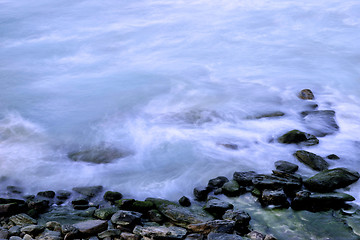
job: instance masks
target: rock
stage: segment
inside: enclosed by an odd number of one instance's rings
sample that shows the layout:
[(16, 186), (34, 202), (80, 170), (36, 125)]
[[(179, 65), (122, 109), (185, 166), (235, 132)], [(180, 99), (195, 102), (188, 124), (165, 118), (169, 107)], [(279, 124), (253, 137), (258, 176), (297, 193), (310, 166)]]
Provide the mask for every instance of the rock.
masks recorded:
[(238, 150), (239, 148), (239, 146), (235, 144), (229, 143), (220, 143), (218, 144), (228, 149), (233, 150)]
[(86, 199), (82, 198), (77, 198), (79, 199), (76, 199), (72, 201), (72, 205), (88, 205), (89, 203), (90, 202)]
[(319, 192), (329, 192), (339, 188), (343, 188), (357, 181), (360, 177), (359, 173), (345, 168), (334, 168), (336, 169), (327, 170), (323, 171), (304, 181), (304, 184), (306, 188), (312, 191)]
[(62, 232), (61, 231), (61, 229), (62, 227), (60, 223), (55, 221), (50, 221), (46, 223), (45, 226), (48, 229), (52, 231)]
[(251, 232), (246, 236), (248, 237), (252, 240), (264, 240), (265, 237), (266, 236), (261, 233), (257, 231), (253, 231)]
[(314, 170), (318, 171), (322, 171), (328, 169), (329, 165), (323, 158), (313, 153), (303, 150), (299, 150), (294, 153), (294, 156), (301, 162), (308, 166)]
[(154, 209), (153, 209), (149, 211), (148, 212), (147, 214), (149, 218), (152, 222), (161, 223), (164, 221), (164, 217), (163, 216), (158, 210)]
[(273, 190), (282, 189), (286, 192), (291, 192), (293, 191), (301, 188), (302, 184), (301, 180), (300, 180), (296, 178), (285, 178), (276, 176), (268, 175), (260, 175), (260, 174), (253, 178), (253, 183), (256, 188), (260, 190), (267, 189)]
[(108, 225), (107, 221), (103, 220), (87, 220), (89, 221), (80, 222), (72, 225), (78, 229), (81, 234), (88, 236), (95, 235), (106, 230), (108, 226)]
[(26, 214), (22, 213), (10, 217), (9, 220), (15, 225), (21, 226), (32, 225), (37, 224), (37, 221)]
[(271, 112), (258, 115), (255, 116), (255, 119), (269, 118), (280, 117), (285, 115), (286, 114), (280, 111), (274, 111), (276, 112)]
[(142, 214), (137, 212), (121, 210), (117, 212), (111, 217), (111, 222), (116, 225), (118, 225), (123, 228), (130, 229), (131, 229), (137, 224), (139, 224), (142, 216)]
[(238, 235), (234, 234), (220, 233), (210, 233), (207, 238), (207, 240), (242, 240), (243, 238)]
[(223, 176), (220, 176), (209, 180), (207, 188), (209, 189), (213, 189), (220, 188), (227, 182), (229, 182), (229, 180), (227, 178)]
[(31, 209), (35, 210), (37, 213), (41, 213), (46, 212), (50, 205), (50, 202), (48, 200), (34, 199), (33, 201), (29, 201), (28, 204), (28, 208)]
[(12, 236), (8, 239), (11, 240), (23, 240), (23, 238), (16, 236)]
[(16, 194), (22, 194), (23, 192), (23, 188), (16, 186), (7, 186), (7, 190), (11, 193)]
[(94, 215), (95, 217), (103, 220), (107, 220), (111, 219), (111, 216), (116, 213), (116, 212), (120, 210), (116, 207), (113, 207), (109, 208), (103, 208), (97, 209), (95, 210)]
[(338, 155), (332, 154), (328, 155), (326, 158), (332, 160), (337, 160), (341, 159), (337, 156)]
[(25, 234), (23, 238), (23, 240), (33, 240), (33, 239), (29, 234)]
[(187, 230), (183, 228), (177, 227), (167, 227), (161, 226), (155, 227), (149, 226), (151, 227), (146, 227), (136, 226), (133, 231), (134, 234), (136, 234), (152, 239), (170, 239), (168, 240), (175, 239), (182, 239), (186, 236)]
[(8, 239), (9, 235), (9, 231), (5, 229), (0, 227), (0, 239)]
[(241, 211), (227, 210), (223, 216), (223, 219), (226, 220), (230, 220), (235, 221), (235, 230), (241, 234), (245, 234), (249, 232), (249, 223), (251, 219), (250, 215), (247, 213), (243, 211)]
[(112, 148), (96, 147), (94, 148), (80, 151), (70, 152), (68, 155), (69, 158), (74, 161), (79, 161), (92, 163), (99, 164), (105, 163), (109, 163), (117, 159), (125, 157), (130, 154), (124, 152), (120, 152), (118, 149)]
[(182, 206), (187, 207), (191, 206), (191, 204), (190, 199), (185, 196), (181, 197), (179, 200), (179, 204)]
[(98, 236), (100, 239), (109, 238), (114, 239), (112, 238), (118, 237), (119, 239), (121, 232), (121, 231), (117, 229), (108, 229), (110, 230), (106, 230), (98, 234)]
[(185, 239), (186, 240), (204, 240), (204, 236), (202, 234), (198, 233), (194, 233), (187, 235)]
[(261, 201), (263, 205), (268, 206), (268, 205), (272, 205), (279, 206), (287, 208), (289, 207), (289, 202), (287, 201), (287, 197), (283, 190), (282, 189), (278, 190), (269, 190), (265, 189), (262, 193)]
[(270, 234), (266, 234), (264, 240), (277, 240), (274, 236)]
[(56, 231), (52, 231), (46, 230), (36, 239), (39, 240), (61, 240), (63, 239), (60, 232)]
[(150, 201), (136, 201), (138, 200), (134, 201), (132, 205), (132, 209), (130, 210), (142, 213), (145, 213), (154, 208), (156, 206)]
[(103, 198), (107, 201), (114, 203), (115, 201), (119, 200), (124, 196), (119, 192), (108, 191), (104, 194)]
[(8, 203), (4, 204), (0, 204), (0, 216), (6, 216), (11, 215), (25, 211), (26, 207), (25, 208), (25, 204), (11, 203)]
[(204, 223), (192, 224), (190, 224), (187, 228), (193, 232), (196, 232), (201, 233), (206, 235), (210, 233), (210, 232), (225, 233), (232, 233), (234, 230), (235, 225), (235, 221), (229, 220), (212, 220), (214, 221), (209, 221)]
[(71, 196), (71, 192), (63, 190), (59, 190), (61, 191), (57, 191), (56, 194), (56, 198), (60, 200), (66, 200)]
[(138, 235), (126, 232), (123, 232), (119, 235), (121, 236), (121, 240), (139, 240), (140, 238), (140, 236)]
[(42, 192), (38, 192), (37, 195), (38, 197), (42, 197), (51, 199), (55, 197), (55, 192), (53, 191), (44, 191)]
[(79, 193), (87, 197), (91, 198), (95, 196), (101, 192), (103, 188), (102, 186), (90, 186), (88, 187), (74, 187), (73, 190), (74, 191)]
[(198, 187), (194, 188), (193, 192), (196, 199), (196, 200), (201, 201), (205, 201), (207, 198), (207, 196), (210, 191), (210, 189), (201, 187)]
[(253, 185), (252, 181), (253, 179), (257, 174), (257, 173), (253, 171), (250, 171), (246, 172), (235, 172), (233, 175), (233, 179), (241, 186), (249, 186)]
[(35, 236), (39, 234), (45, 230), (45, 227), (40, 225), (30, 225), (26, 226), (22, 228), (21, 227), (21, 232), (26, 233), (24, 234), (28, 234), (32, 236)]
[(211, 214), (216, 218), (221, 218), (221, 216), (227, 211), (225, 210), (233, 209), (233, 205), (227, 202), (220, 200), (216, 198), (214, 198), (210, 200), (205, 204), (204, 209), (205, 210)]
[(21, 227), (19, 226), (14, 226), (10, 228), (9, 231), (9, 235), (12, 236), (17, 236), (21, 234)]
[(89, 208), (91, 206), (87, 205), (73, 205), (73, 208), (76, 210), (85, 210)]
[(301, 143), (305, 146), (311, 146), (315, 145), (319, 143), (319, 141), (316, 137), (316, 136), (297, 130), (293, 130), (291, 131), (290, 131), (278, 138), (278, 142), (286, 144), (290, 144), (294, 143), (297, 144)]
[(68, 224), (63, 224), (65, 225), (62, 225), (61, 229), (61, 233), (64, 235), (66, 235), (70, 233), (70, 236), (74, 236), (79, 234), (79, 229), (72, 225)]
[(323, 137), (329, 134), (332, 134), (339, 130), (339, 127), (336, 122), (335, 117), (335, 111), (329, 110), (322, 110), (320, 111), (305, 111), (301, 113), (304, 119), (306, 126), (312, 131), (314, 135), (319, 137)]
[(310, 89), (304, 89), (302, 90), (301, 90), (298, 96), (300, 98), (304, 100), (313, 100), (315, 98), (314, 95)]
[(298, 165), (285, 161), (279, 160), (281, 161), (276, 161), (275, 164), (276, 169), (283, 172), (291, 173), (295, 173), (298, 169)]
[(230, 181), (225, 183), (222, 188), (222, 193), (227, 196), (229, 197), (233, 197), (238, 196), (242, 193), (245, 193), (245, 188), (241, 187), (240, 186), (237, 181), (233, 180)]
[(126, 210), (131, 210), (134, 202), (136, 201), (133, 199), (122, 199), (120, 200), (115, 201), (115, 205), (121, 209)]
[(181, 227), (185, 227), (190, 224), (202, 223), (208, 221), (213, 220), (213, 217), (202, 209), (201, 207), (197, 207), (195, 206), (191, 208), (183, 207), (176, 203), (161, 199), (155, 198), (149, 198), (145, 200), (153, 202), (157, 208), (165, 217), (169, 219), (175, 224)]

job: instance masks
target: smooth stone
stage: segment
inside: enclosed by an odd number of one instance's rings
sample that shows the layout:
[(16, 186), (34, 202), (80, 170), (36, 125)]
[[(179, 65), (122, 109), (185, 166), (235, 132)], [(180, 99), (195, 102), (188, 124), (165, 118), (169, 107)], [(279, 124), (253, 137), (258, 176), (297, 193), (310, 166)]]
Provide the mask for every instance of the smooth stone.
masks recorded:
[(313, 100), (315, 98), (313, 92), (309, 89), (304, 89), (300, 91), (298, 95), (298, 97), (304, 100)]
[(63, 239), (60, 232), (56, 231), (52, 231), (46, 230), (37, 238), (35, 239), (40, 240), (61, 240)]
[(186, 240), (204, 240), (204, 236), (202, 234), (198, 233), (194, 233), (187, 235), (185, 239)]
[(142, 214), (137, 212), (121, 210), (117, 212), (111, 217), (111, 221), (113, 224), (128, 228), (132, 228), (133, 227), (140, 222), (142, 215)]
[(74, 200), (71, 202), (73, 205), (88, 205), (89, 203), (90, 202), (86, 199), (83, 198), (79, 198)]
[(253, 185), (253, 181), (252, 183), (253, 178), (257, 175), (257, 173), (253, 171), (248, 171), (246, 172), (234, 172), (233, 177), (234, 180), (241, 186), (249, 186)]
[(8, 239), (9, 235), (10, 235), (8, 230), (0, 227), (0, 239)]
[(231, 143), (221, 143), (217, 144), (231, 150), (238, 150), (239, 148), (239, 146), (235, 144)]
[(56, 194), (56, 198), (60, 200), (65, 200), (69, 199), (70, 195), (71, 197), (71, 192), (63, 190), (59, 190), (61, 191), (57, 191)]
[(8, 239), (11, 240), (22, 240), (24, 239), (18, 236), (12, 236)]
[(9, 234), (12, 236), (16, 236), (21, 234), (21, 227), (19, 226), (14, 226), (9, 229)]
[(120, 210), (116, 207), (113, 207), (109, 208), (104, 208), (96, 209), (94, 213), (94, 217), (95, 217), (102, 220), (107, 220), (111, 219), (111, 216), (116, 213), (116, 212)]
[(29, 201), (28, 204), (28, 208), (36, 210), (38, 213), (42, 213), (48, 211), (46, 210), (50, 207), (50, 203), (48, 200), (36, 199), (32, 200), (34, 201)]
[(164, 221), (164, 217), (163, 216), (158, 210), (154, 209), (151, 210), (147, 212), (149, 213), (147, 213), (149, 218), (152, 222), (160, 223)]
[(25, 234), (23, 238), (23, 240), (33, 240), (32, 236), (28, 235), (30, 234)]
[(251, 232), (247, 234), (247, 238), (248, 237), (252, 240), (264, 240), (265, 236), (265, 235), (257, 231), (251, 231)]
[(196, 199), (196, 200), (201, 201), (205, 201), (207, 198), (208, 194), (210, 191), (211, 190), (206, 187), (196, 187), (195, 189), (194, 187), (193, 193)]
[(256, 119), (269, 118), (281, 117), (285, 115), (285, 113), (280, 111), (274, 111), (276, 112), (271, 112), (265, 113), (258, 115), (257, 114), (254, 118)]
[(334, 154), (331, 154), (329, 155), (325, 158), (332, 160), (338, 160), (341, 158), (339, 157), (338, 156)]
[(355, 182), (359, 180), (360, 176), (359, 173), (345, 168), (334, 168), (336, 169), (327, 170), (323, 171), (304, 181), (304, 184), (306, 188), (312, 191), (319, 192), (330, 192), (336, 189), (342, 188), (346, 187)]
[(322, 171), (328, 169), (329, 165), (323, 158), (313, 153), (303, 150), (299, 150), (294, 153), (294, 156), (301, 162), (308, 166), (314, 170), (318, 171)]
[(339, 127), (335, 119), (335, 111), (329, 110), (321, 110), (317, 111), (305, 111), (301, 113), (301, 114), (304, 119), (305, 123), (314, 135), (319, 137), (323, 137), (327, 135), (332, 134), (338, 131)]
[(229, 182), (228, 178), (224, 177), (225, 176), (220, 176), (213, 179), (210, 179), (207, 186), (209, 189), (213, 189), (220, 188), (227, 182)]
[(55, 192), (53, 191), (41, 191), (43, 192), (38, 192), (37, 195), (38, 197), (42, 197), (51, 199), (55, 197)]
[(140, 240), (140, 236), (136, 234), (125, 232), (123, 232), (119, 235), (121, 236), (121, 240)]
[(222, 187), (222, 193), (227, 196), (229, 197), (233, 197), (238, 196), (242, 193), (245, 193), (245, 188), (241, 187), (240, 186), (238, 182), (234, 180), (232, 180), (230, 181), (225, 183)]
[(48, 221), (50, 222), (46, 222), (45, 227), (50, 230), (52, 231), (56, 231), (61, 232), (61, 224), (59, 222), (53, 221)]
[(319, 140), (316, 137), (316, 136), (303, 132), (295, 129), (286, 133), (277, 139), (278, 141), (279, 142), (285, 144), (297, 144), (301, 143), (306, 146), (312, 146), (318, 144), (319, 144)]
[(118, 229), (110, 229), (106, 230), (98, 234), (98, 237), (101, 239), (107, 238), (111, 238), (111, 239), (116, 237), (120, 237), (121, 231)]
[(74, 187), (73, 190), (74, 191), (83, 195), (87, 197), (91, 198), (95, 196), (100, 193), (103, 189), (103, 187), (101, 186), (90, 186), (86, 187)]
[(240, 236), (235, 234), (219, 233), (210, 233), (207, 238), (207, 240), (242, 240), (244, 239)]
[(76, 151), (68, 153), (68, 157), (72, 160), (76, 162), (79, 161), (92, 163), (97, 164), (109, 163), (117, 159), (122, 158), (130, 154), (124, 153), (115, 148), (101, 147), (94, 147), (94, 148), (81, 151)]
[(20, 226), (31, 225), (37, 224), (37, 221), (26, 214), (22, 213), (10, 217), (9, 220), (16, 225)]
[(276, 161), (275, 164), (276, 169), (279, 171), (290, 173), (295, 173), (298, 169), (298, 165), (285, 161), (279, 160), (280, 161)]
[(283, 190), (287, 192), (296, 190), (301, 188), (303, 182), (299, 179), (293, 178), (286, 178), (270, 175), (262, 175), (258, 174), (253, 180), (253, 183), (255, 187), (259, 190), (267, 189), (276, 190), (280, 188), (285, 189)]
[(45, 230), (45, 227), (41, 225), (28, 225), (30, 226), (26, 226), (21, 228), (21, 232), (26, 233), (24, 234), (28, 234), (32, 236), (36, 236), (37, 235)]
[(179, 204), (182, 206), (187, 207), (191, 206), (191, 202), (190, 199), (185, 196), (181, 197), (179, 200)]
[(206, 235), (210, 233), (210, 232), (225, 233), (232, 233), (234, 230), (235, 225), (235, 221), (229, 220), (212, 220), (214, 221), (209, 221), (204, 223), (192, 224), (188, 225), (188, 229), (192, 231), (192, 232), (196, 232), (201, 233)]
[(106, 230), (108, 226), (108, 225), (107, 221), (103, 220), (90, 220), (82, 222), (80, 222), (72, 225), (79, 230), (79, 232), (85, 235), (95, 235)]
[(123, 195), (119, 192), (107, 191), (104, 195), (103, 197), (106, 201), (113, 202), (117, 201), (118, 200), (122, 199)]
[(133, 231), (134, 234), (136, 234), (153, 239), (183, 239), (187, 232), (187, 230), (183, 228), (177, 227), (166, 227), (162, 226), (154, 227), (146, 227), (136, 226)]
[(232, 209), (233, 209), (234, 206), (233, 205), (229, 203), (216, 198), (214, 198), (212, 199), (207, 201), (204, 207), (204, 211), (205, 210), (217, 218), (220, 218), (227, 210)]

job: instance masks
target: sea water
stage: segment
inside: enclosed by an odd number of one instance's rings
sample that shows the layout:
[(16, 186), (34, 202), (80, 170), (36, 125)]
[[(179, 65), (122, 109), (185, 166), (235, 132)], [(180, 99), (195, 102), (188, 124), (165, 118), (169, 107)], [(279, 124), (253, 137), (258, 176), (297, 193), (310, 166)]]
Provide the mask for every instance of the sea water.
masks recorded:
[[(175, 200), (183, 195), (192, 196), (192, 188), (206, 184), (209, 179), (221, 175), (231, 178), (234, 171), (252, 171), (270, 174), (276, 160), (285, 160), (300, 165), (299, 173), (307, 177), (317, 173), (294, 159), (293, 153), (301, 148), (324, 157), (336, 153), (341, 159), (337, 161), (328, 160), (331, 168), (343, 166), (360, 172), (360, 44), (360, 2), (353, 0), (290, 1), (286, 0), (223, 0), (219, 1), (197, 0), (190, 1), (176, 0), (101, 1), (39, 0), (0, 0), (0, 162), (2, 186), (11, 185), (21, 186), (29, 193), (42, 190), (70, 189), (75, 186), (103, 185), (106, 189), (119, 191), (128, 196), (140, 199), (150, 196)], [(305, 124), (299, 113), (309, 109), (309, 103), (317, 103), (319, 110), (335, 110), (339, 129), (336, 133), (319, 138), (321, 144), (310, 147), (279, 144), (275, 139), (285, 132), (295, 129), (311, 132), (311, 125)], [(69, 152), (100, 147), (114, 148), (127, 153), (125, 157), (103, 164), (71, 161), (68, 156)], [(312, 89), (316, 99), (312, 101), (301, 100), (296, 95), (304, 88)], [(360, 182), (346, 190), (360, 202)], [(256, 116), (278, 111), (285, 113), (282, 117), (256, 119)], [(236, 144), (238, 149), (225, 148), (223, 144)]]

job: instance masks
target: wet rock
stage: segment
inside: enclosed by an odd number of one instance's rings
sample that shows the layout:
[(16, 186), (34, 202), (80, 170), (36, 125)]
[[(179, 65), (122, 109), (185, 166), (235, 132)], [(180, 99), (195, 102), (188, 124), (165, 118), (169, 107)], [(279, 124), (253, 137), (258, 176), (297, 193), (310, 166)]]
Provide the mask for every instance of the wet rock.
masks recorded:
[(81, 234), (88, 236), (95, 235), (106, 230), (108, 226), (108, 225), (107, 221), (103, 220), (87, 220), (89, 221), (80, 222), (72, 225), (78, 229)]
[(204, 223), (192, 224), (190, 224), (187, 228), (193, 232), (196, 232), (201, 233), (206, 235), (210, 233), (210, 232), (225, 233), (232, 233), (234, 230), (235, 225), (235, 221), (229, 220), (212, 220), (214, 221), (209, 221)]
[(266, 234), (264, 240), (277, 240), (274, 236), (270, 234)]
[(155, 227), (155, 226), (146, 227), (136, 226), (133, 231), (133, 233), (145, 237), (152, 239), (170, 239), (168, 240), (175, 239), (183, 239), (187, 232), (187, 230), (183, 228), (177, 227), (169, 227), (159, 226)]
[(313, 153), (303, 150), (299, 150), (294, 153), (294, 156), (301, 162), (308, 166), (314, 170), (318, 171), (322, 171), (326, 169), (328, 169), (329, 165), (323, 158)]
[(278, 190), (269, 190), (265, 189), (262, 193), (261, 201), (263, 205), (268, 206), (268, 205), (272, 205), (279, 206), (287, 208), (289, 207), (289, 202), (287, 201), (287, 197), (283, 190), (282, 189)]
[(163, 216), (158, 210), (154, 209), (153, 209), (149, 211), (148, 212), (147, 214), (149, 218), (152, 222), (161, 223), (164, 221), (164, 217)]
[(71, 196), (71, 192), (63, 190), (59, 190), (61, 191), (57, 191), (56, 194), (56, 198), (60, 200), (66, 200)]
[(35, 239), (40, 240), (61, 240), (63, 239), (60, 232), (56, 231), (52, 231), (46, 230), (37, 238)]
[(214, 198), (210, 200), (205, 204), (204, 209), (205, 210), (211, 214), (216, 218), (221, 218), (221, 216), (227, 211), (225, 210), (233, 209), (233, 205), (229, 203), (216, 198)]
[(233, 175), (233, 179), (241, 186), (249, 186), (253, 185), (252, 181), (253, 179), (257, 174), (256, 172), (252, 171), (249, 171), (245, 172), (235, 172)]
[(294, 174), (286, 172), (276, 170), (272, 170), (273, 174), (271, 175), (278, 177), (285, 179), (286, 179), (302, 182), (302, 176), (298, 174)]
[(94, 213), (94, 217), (95, 217), (102, 220), (107, 220), (111, 219), (111, 216), (116, 213), (116, 212), (120, 210), (116, 207), (112, 207), (108, 208), (104, 208), (96, 209)]
[(239, 146), (235, 144), (229, 143), (221, 143), (218, 145), (220, 145), (228, 149), (233, 150), (238, 150), (239, 148)]
[(9, 231), (9, 235), (12, 236), (17, 236), (21, 234), (21, 227), (19, 226), (14, 226), (10, 228)]
[(187, 235), (185, 239), (186, 240), (204, 240), (204, 236), (202, 234), (198, 233), (194, 233)]
[(5, 229), (0, 227), (0, 239), (8, 239), (9, 235), (9, 231)]
[(207, 238), (207, 240), (241, 240), (244, 239), (240, 236), (235, 234), (219, 233), (210, 233)]
[(104, 194), (103, 198), (107, 201), (114, 203), (115, 201), (119, 200), (124, 196), (119, 192), (108, 191)]
[(315, 145), (319, 143), (319, 141), (316, 137), (316, 136), (297, 130), (293, 130), (291, 131), (290, 131), (278, 138), (278, 142), (286, 144), (290, 144), (294, 143), (297, 144), (301, 143), (306, 146), (311, 146)]
[(248, 235), (247, 233), (247, 237), (248, 237), (252, 240), (264, 240), (265, 236), (265, 235), (257, 231), (254, 231), (250, 232)]
[(229, 197), (233, 197), (238, 196), (241, 194), (246, 192), (245, 188), (240, 186), (238, 182), (234, 180), (232, 180), (230, 181), (225, 183), (222, 187), (222, 193), (227, 196)]
[(125, 232), (123, 232), (119, 235), (121, 236), (121, 240), (140, 240), (140, 236), (136, 234)]
[(16, 236), (12, 236), (8, 239), (11, 240), (23, 240), (23, 238)]
[(209, 180), (207, 188), (209, 189), (213, 189), (220, 188), (227, 182), (229, 182), (229, 180), (227, 178), (223, 176), (220, 176)]
[(6, 190), (7, 188), (7, 192), (8, 190), (10, 193), (17, 194), (22, 194), (23, 192), (23, 188), (16, 186), (7, 186)]
[(28, 234), (32, 236), (35, 236), (39, 234), (45, 230), (45, 227), (40, 225), (30, 225), (26, 226), (22, 228), (21, 227), (21, 232), (26, 233), (24, 234)]
[(304, 119), (306, 126), (312, 131), (314, 135), (319, 137), (323, 137), (329, 134), (332, 134), (338, 131), (339, 127), (336, 122), (335, 117), (335, 111), (329, 110), (321, 110), (319, 111), (305, 111), (301, 113)]
[(81, 151), (70, 152), (68, 155), (69, 159), (70, 159), (77, 162), (78, 161), (93, 163), (97, 164), (108, 163), (109, 163), (117, 159), (125, 157), (130, 154), (124, 152), (120, 152), (118, 149), (112, 148), (95, 147), (95, 148), (85, 150)]
[(161, 199), (155, 198), (149, 198), (145, 200), (152, 201), (160, 212), (167, 218), (171, 220), (175, 224), (182, 227), (186, 227), (187, 225), (192, 224), (200, 223), (212, 220), (214, 218), (200, 207), (195, 207), (190, 208), (186, 207), (183, 207), (176, 203)]
[(150, 201), (136, 201), (138, 200), (134, 201), (132, 205), (132, 209), (130, 210), (142, 213), (145, 213), (154, 208), (156, 206)]
[(207, 196), (210, 191), (211, 190), (206, 187), (196, 187), (195, 189), (194, 187), (193, 193), (196, 199), (196, 200), (201, 201), (205, 201), (207, 198)]
[(28, 208), (31, 209), (35, 210), (38, 213), (42, 213), (47, 211), (47, 210), (50, 206), (50, 202), (48, 200), (34, 199), (33, 201), (29, 201), (28, 204)]
[(10, 217), (9, 220), (15, 225), (21, 226), (32, 225), (37, 224), (37, 221), (26, 214), (22, 213)]
[(88, 205), (89, 203), (89, 201), (87, 199), (83, 198), (79, 198), (77, 199), (76, 199), (72, 201), (72, 205)]
[[(26, 206), (24, 202), (23, 204), (16, 202), (8, 202), (10, 203), (0, 203), (0, 216), (6, 216), (11, 215), (22, 212), (26, 210)], [(12, 199), (8, 199), (6, 200), (10, 200)], [(1, 202), (1, 199), (0, 201)]]
[(63, 224), (61, 228), (61, 232), (63, 235), (67, 235), (69, 237), (73, 237), (71, 236), (76, 237), (74, 236), (78, 237), (79, 234), (79, 232), (80, 234), (79, 229), (72, 225), (68, 224)]
[(241, 234), (245, 234), (249, 232), (249, 223), (251, 219), (250, 215), (247, 213), (243, 211), (241, 211), (227, 210), (223, 216), (223, 219), (226, 220), (230, 220), (235, 221), (235, 230)]
[(30, 234), (25, 234), (23, 238), (23, 240), (33, 240), (32, 236), (28, 235)]
[(329, 192), (339, 188), (343, 188), (357, 181), (360, 177), (359, 173), (345, 168), (334, 168), (336, 169), (327, 170), (323, 171), (304, 181), (304, 184), (306, 188), (312, 191), (319, 192)]
[(280, 111), (276, 111), (274, 112), (270, 112), (258, 115), (255, 116), (255, 119), (269, 118), (280, 117), (285, 115), (286, 114)]
[(329, 155), (325, 158), (332, 160), (338, 160), (341, 158), (339, 157), (338, 156), (334, 154), (331, 154)]
[(279, 160), (281, 161), (276, 161), (275, 164), (276, 169), (279, 171), (290, 173), (295, 173), (298, 169), (298, 165), (285, 161)]
[(121, 199), (116, 201), (115, 200), (115, 205), (121, 209), (126, 210), (131, 210), (134, 202), (136, 201), (133, 199)]
[(313, 100), (315, 98), (314, 95), (310, 89), (304, 89), (302, 90), (301, 90), (298, 96), (300, 98), (304, 100)]
[(53, 191), (41, 191), (43, 192), (38, 192), (37, 195), (38, 197), (42, 197), (51, 199), (55, 197), (55, 192)]
[(121, 210), (117, 212), (111, 217), (111, 222), (116, 225), (117, 225), (121, 228), (129, 229), (131, 230), (136, 224), (140, 223), (140, 222), (142, 215), (141, 213), (130, 211)]
[(103, 187), (101, 186), (91, 186), (87, 187), (74, 187), (73, 190), (74, 191), (79, 193), (89, 198), (91, 198), (95, 196), (100, 193), (103, 189)]
[(268, 175), (260, 175), (260, 174), (253, 178), (253, 183), (256, 188), (260, 190), (267, 189), (273, 190), (282, 189), (286, 192), (290, 192), (301, 188), (302, 184), (301, 180), (300, 180), (296, 178), (285, 178), (276, 176)]
[(55, 221), (50, 221), (46, 223), (45, 226), (48, 229), (52, 231), (56, 231), (61, 232), (61, 227), (62, 227), (60, 223)]
[(117, 229), (108, 229), (110, 230), (106, 230), (98, 234), (98, 237), (101, 239), (108, 238), (112, 239), (116, 237), (120, 237), (121, 231)]
[(187, 207), (191, 206), (191, 204), (190, 199), (185, 196), (181, 197), (179, 200), (179, 204), (182, 206)]

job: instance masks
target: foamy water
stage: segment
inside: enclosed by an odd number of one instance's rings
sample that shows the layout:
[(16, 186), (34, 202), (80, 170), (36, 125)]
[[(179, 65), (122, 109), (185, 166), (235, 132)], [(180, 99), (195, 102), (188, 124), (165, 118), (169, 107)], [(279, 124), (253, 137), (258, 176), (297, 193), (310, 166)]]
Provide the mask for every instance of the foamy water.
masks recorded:
[[(289, 130), (296, 129), (311, 132), (311, 126), (305, 124), (298, 113), (308, 109), (309, 102), (298, 99), (297, 94), (303, 88), (313, 89), (320, 110), (335, 110), (339, 131), (335, 134), (320, 138), (320, 145), (304, 148), (323, 157), (333, 153), (342, 157), (339, 161), (329, 161), (332, 167), (346, 167), (359, 171), (360, 101), (360, 3), (356, 1), (240, 1), (124, 1), (12, 1), (0, 0), (0, 160), (1, 176), (8, 177), (4, 184), (15, 184), (25, 187), (29, 192), (52, 189), (70, 189), (74, 186), (102, 184), (108, 189), (117, 190), (127, 195), (139, 198), (154, 196), (176, 199), (184, 194), (190, 197), (193, 187), (206, 184), (209, 179), (221, 175), (231, 177), (234, 171), (254, 170), (260, 173), (270, 173), (276, 160), (286, 160), (300, 165), (299, 174), (310, 176), (316, 173), (298, 162), (292, 155), (300, 146), (284, 145), (270, 141)], [(107, 164), (95, 164), (71, 161), (67, 156), (68, 152), (102, 145), (131, 153), (126, 157)], [(286, 115), (278, 118), (250, 119), (256, 115), (282, 110)], [(352, 186), (350, 192), (360, 201), (360, 182)], [(221, 146), (226, 143), (238, 144), (239, 149), (234, 151)]]

